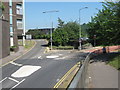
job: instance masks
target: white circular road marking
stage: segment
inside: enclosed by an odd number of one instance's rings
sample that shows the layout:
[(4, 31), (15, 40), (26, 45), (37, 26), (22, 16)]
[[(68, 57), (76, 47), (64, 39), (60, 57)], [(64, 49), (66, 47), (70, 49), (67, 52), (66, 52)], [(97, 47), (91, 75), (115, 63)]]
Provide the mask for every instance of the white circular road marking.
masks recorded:
[(30, 76), (30, 75), (41, 68), (41, 66), (36, 66), (27, 65), (23, 66), (10, 76), (15, 77), (17, 78)]

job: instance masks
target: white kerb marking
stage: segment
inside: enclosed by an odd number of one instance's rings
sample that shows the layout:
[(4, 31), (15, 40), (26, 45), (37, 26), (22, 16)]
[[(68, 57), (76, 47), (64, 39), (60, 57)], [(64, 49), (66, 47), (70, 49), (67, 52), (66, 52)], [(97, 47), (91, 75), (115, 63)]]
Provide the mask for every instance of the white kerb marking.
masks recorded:
[(46, 56), (46, 58), (56, 58), (60, 56), (58, 56)]
[(26, 77), (30, 75), (41, 68), (41, 66), (36, 66), (27, 65), (23, 66), (10, 76), (15, 77), (19, 78), (22, 77)]
[(0, 83), (7, 79), (7, 77), (6, 77), (0, 81)]

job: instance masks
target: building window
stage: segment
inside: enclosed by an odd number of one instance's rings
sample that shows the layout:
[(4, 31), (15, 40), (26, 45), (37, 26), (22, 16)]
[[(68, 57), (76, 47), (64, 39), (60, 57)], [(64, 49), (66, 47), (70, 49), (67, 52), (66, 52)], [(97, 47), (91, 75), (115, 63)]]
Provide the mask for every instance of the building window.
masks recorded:
[(12, 0), (9, 0), (9, 6), (13, 7), (12, 6)]
[(16, 13), (22, 15), (23, 13), (22, 4), (17, 4), (16, 7)]
[(17, 19), (17, 29), (23, 29), (23, 24), (22, 19)]
[(12, 16), (10, 16), (10, 24), (12, 24)]

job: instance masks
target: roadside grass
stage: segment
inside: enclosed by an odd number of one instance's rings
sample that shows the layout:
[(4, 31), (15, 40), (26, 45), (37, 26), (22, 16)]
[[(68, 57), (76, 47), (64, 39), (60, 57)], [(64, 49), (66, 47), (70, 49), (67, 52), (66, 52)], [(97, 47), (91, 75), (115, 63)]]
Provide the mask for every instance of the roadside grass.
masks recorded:
[[(26, 40), (25, 43), (26, 45), (24, 47), (25, 49), (29, 49), (29, 48), (33, 47), (33, 46), (35, 43), (35, 41), (30, 40)], [(22, 41), (18, 41), (18, 44), (21, 45), (22, 45), (23, 42)]]
[[(51, 48), (56, 49), (65, 50), (74, 49), (74, 47), (72, 46), (54, 46)], [(50, 47), (50, 46), (49, 45), (49, 47)]]
[(108, 63), (110, 65), (114, 67), (119, 70), (120, 70), (120, 55), (117, 56), (111, 59)]

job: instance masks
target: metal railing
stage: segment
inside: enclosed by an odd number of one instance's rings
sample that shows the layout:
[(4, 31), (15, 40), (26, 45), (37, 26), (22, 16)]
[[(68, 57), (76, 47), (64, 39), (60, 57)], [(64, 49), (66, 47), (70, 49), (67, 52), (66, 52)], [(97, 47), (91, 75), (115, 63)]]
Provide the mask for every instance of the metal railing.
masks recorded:
[(93, 55), (92, 53), (89, 53), (85, 59), (82, 63), (82, 65), (80, 69), (76, 75), (71, 83), (68, 88), (68, 90), (72, 88), (74, 89), (79, 88), (86, 88), (87, 86), (86, 77), (87, 79), (87, 73), (89, 61), (90, 59)]

